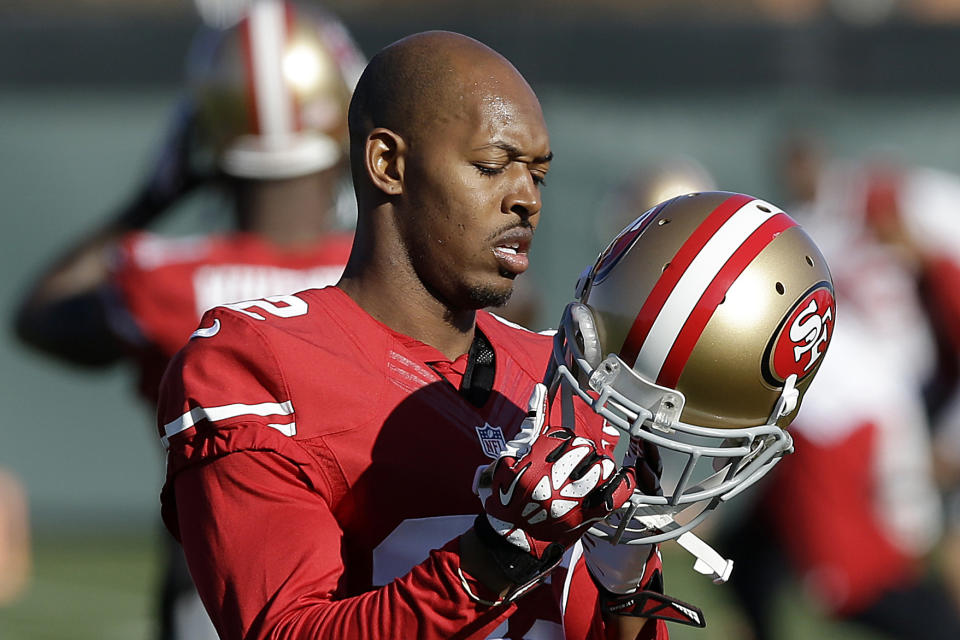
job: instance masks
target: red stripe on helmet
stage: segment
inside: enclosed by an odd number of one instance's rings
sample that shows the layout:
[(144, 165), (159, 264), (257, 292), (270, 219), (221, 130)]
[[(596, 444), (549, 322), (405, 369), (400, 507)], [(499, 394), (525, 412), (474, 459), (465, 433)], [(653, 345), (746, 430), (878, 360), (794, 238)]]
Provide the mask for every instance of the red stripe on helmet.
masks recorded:
[(783, 231), (798, 224), (786, 214), (780, 213), (767, 220), (750, 235), (730, 257), (708, 286), (685, 322), (666, 358), (657, 379), (657, 384), (670, 387), (675, 387), (686, 364), (703, 331), (732, 284), (755, 258)]
[(689, 266), (710, 239), (729, 218), (740, 209), (756, 198), (736, 193), (716, 207), (693, 232), (676, 253), (654, 286), (635, 319), (620, 351), (619, 355), (628, 365), (632, 367), (656, 319), (669, 296)]
[(250, 131), (254, 134), (260, 134), (261, 130), (258, 106), (255, 74), (254, 69), (254, 56), (250, 14), (242, 22), (242, 43), (244, 66), (246, 80), (245, 87), (247, 96), (247, 114)]

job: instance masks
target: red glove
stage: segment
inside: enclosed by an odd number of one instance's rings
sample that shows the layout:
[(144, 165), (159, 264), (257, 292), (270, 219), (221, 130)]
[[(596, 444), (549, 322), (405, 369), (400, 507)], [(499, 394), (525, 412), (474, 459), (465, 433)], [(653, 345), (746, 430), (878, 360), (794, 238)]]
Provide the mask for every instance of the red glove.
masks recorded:
[(565, 550), (576, 542), (592, 523), (608, 516), (628, 501), (636, 485), (635, 469), (631, 466), (618, 470), (615, 462), (592, 440), (578, 435), (570, 428), (545, 426), (547, 410), (545, 385), (537, 384), (530, 398), (529, 411), (518, 435), (495, 462), (479, 471), (476, 486), (486, 513), (477, 518), (476, 530), (508, 578), (516, 584), (524, 584), (545, 574), (559, 563)]

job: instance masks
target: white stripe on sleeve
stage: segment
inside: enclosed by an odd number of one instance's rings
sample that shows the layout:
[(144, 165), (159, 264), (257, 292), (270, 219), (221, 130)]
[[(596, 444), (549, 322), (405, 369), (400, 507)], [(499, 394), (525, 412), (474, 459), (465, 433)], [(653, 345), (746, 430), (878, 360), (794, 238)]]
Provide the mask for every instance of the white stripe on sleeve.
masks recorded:
[[(195, 407), (164, 426), (161, 440), (165, 447), (169, 447), (169, 438), (195, 426), (198, 422), (205, 420), (216, 422), (247, 415), (254, 416), (284, 416), (293, 415), (294, 410), (290, 401), (280, 403), (238, 404), (225, 405), (216, 407)], [(295, 422), (287, 424), (271, 424), (267, 425), (288, 436), (293, 436), (296, 432)]]

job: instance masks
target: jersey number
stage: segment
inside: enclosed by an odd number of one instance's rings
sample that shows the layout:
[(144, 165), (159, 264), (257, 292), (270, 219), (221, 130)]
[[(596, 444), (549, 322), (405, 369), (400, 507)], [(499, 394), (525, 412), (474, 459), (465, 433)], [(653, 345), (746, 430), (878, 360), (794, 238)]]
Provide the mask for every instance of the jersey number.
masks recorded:
[(262, 299), (245, 301), (223, 305), (223, 306), (258, 320), (265, 320), (264, 316), (248, 309), (255, 308), (274, 316), (282, 318), (290, 318), (305, 315), (308, 311), (308, 303), (293, 295), (277, 295)]

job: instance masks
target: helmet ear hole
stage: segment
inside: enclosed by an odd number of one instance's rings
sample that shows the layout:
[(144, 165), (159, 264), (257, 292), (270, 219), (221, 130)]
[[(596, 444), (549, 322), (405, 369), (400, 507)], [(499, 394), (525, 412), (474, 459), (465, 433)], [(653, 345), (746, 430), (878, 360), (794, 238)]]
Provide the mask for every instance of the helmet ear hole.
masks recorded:
[(571, 315), (575, 329), (574, 339), (587, 362), (593, 368), (598, 367), (603, 357), (602, 351), (593, 314), (589, 307), (581, 303), (571, 303)]

